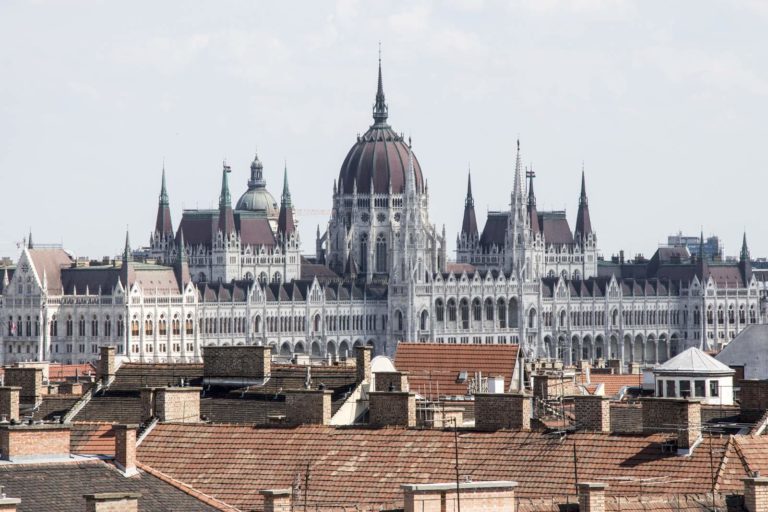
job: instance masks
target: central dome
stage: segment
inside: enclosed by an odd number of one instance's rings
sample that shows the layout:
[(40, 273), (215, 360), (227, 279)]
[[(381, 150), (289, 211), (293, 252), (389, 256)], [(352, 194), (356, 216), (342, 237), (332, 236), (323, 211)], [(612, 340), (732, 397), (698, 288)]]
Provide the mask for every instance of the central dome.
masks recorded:
[(236, 210), (244, 210), (262, 213), (270, 220), (277, 220), (279, 212), (277, 203), (272, 195), (266, 188), (266, 182), (263, 176), (263, 166), (257, 155), (251, 165), (251, 178), (248, 182), (248, 190), (241, 196), (236, 205)]
[[(408, 167), (409, 146), (405, 142), (402, 136), (395, 133), (387, 123), (388, 109), (384, 96), (380, 60), (379, 62), (378, 88), (373, 113), (374, 123), (364, 135), (358, 136), (358, 140), (349, 151), (341, 167), (339, 178), (339, 192), (345, 194), (352, 194), (356, 185), (358, 194), (388, 194), (391, 187), (392, 194), (403, 194), (405, 186), (405, 178)], [(415, 154), (413, 158), (416, 189), (420, 192), (424, 191), (422, 172)]]

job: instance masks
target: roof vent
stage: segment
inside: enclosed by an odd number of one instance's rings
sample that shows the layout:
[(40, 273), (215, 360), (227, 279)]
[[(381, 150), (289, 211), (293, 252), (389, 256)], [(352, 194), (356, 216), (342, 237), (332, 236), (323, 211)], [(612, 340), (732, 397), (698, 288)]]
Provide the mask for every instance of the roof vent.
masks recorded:
[(466, 382), (468, 377), (468, 372), (465, 370), (463, 370), (458, 373), (456, 380), (457, 383), (464, 383)]

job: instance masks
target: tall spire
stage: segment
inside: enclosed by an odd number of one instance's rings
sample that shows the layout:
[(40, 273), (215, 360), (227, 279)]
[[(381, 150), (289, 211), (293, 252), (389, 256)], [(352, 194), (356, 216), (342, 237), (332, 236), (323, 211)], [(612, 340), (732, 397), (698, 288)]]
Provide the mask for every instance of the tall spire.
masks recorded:
[(746, 232), (744, 232), (743, 237), (742, 245), (740, 253), (739, 267), (740, 271), (743, 281), (743, 286), (748, 286), (750, 281), (752, 277), (752, 273), (751, 260), (749, 251), (747, 243)]
[(750, 259), (750, 255), (747, 242), (746, 232), (744, 232), (743, 235), (742, 245), (740, 253), (740, 261), (749, 261)]
[(476, 217), (474, 207), (474, 200), (472, 195), (471, 178), (471, 171), (468, 171), (467, 196), (466, 194), (465, 206), (461, 233), (469, 238), (477, 237), (478, 231)]
[(287, 171), (287, 163), (284, 169), (284, 181), (281, 199), (281, 204), (278, 219), (278, 232), (287, 235), (294, 233), (296, 229), (293, 213), (293, 206), (288, 184)]
[(156, 219), (155, 233), (161, 235), (167, 235), (173, 238), (173, 230), (169, 202), (169, 197), (167, 192), (165, 167), (163, 162), (161, 185), (161, 192), (160, 190), (158, 209)]
[(388, 106), (386, 103), (383, 87), (381, 55), (381, 45), (379, 42), (378, 78), (377, 91), (373, 108), (373, 118), (376, 125), (385, 125), (388, 117)]
[(520, 140), (517, 138), (517, 147), (515, 169), (514, 177), (513, 196), (512, 201), (513, 203), (513, 207), (522, 205), (523, 197), (523, 184), (521, 155), (520, 144)]
[(529, 181), (528, 188), (528, 196), (527, 207), (529, 219), (529, 226), (533, 234), (539, 233), (541, 231), (538, 218), (538, 214), (536, 206), (536, 200), (534, 190), (534, 179), (536, 175), (532, 167), (525, 173)]
[(231, 171), (231, 167), (224, 162), (222, 173), (222, 183), (221, 192), (219, 200), (219, 230), (225, 235), (229, 235), (235, 231), (235, 225), (231, 202), (231, 196), (228, 184), (228, 175)]
[(593, 233), (592, 229), (585, 183), (585, 174), (583, 164), (582, 164), (581, 187), (577, 217), (575, 229), (575, 237), (578, 241)]
[(126, 230), (126, 234), (123, 255), (123, 260), (124, 264), (133, 260), (129, 236), (129, 232), (130, 231)]
[(29, 249), (33, 249), (34, 247), (33, 241), (31, 228), (30, 227), (27, 243), (27, 248)]

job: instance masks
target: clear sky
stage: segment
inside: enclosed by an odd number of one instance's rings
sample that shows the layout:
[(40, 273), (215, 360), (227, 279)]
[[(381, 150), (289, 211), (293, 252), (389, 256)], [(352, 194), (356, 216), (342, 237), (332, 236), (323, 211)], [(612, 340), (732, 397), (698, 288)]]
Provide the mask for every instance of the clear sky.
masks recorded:
[(134, 246), (147, 243), (154, 224), (162, 163), (164, 158), (175, 227), (184, 208), (216, 206), (223, 158), (234, 168), (230, 180), (234, 199), (244, 191), (253, 154), (258, 149), (271, 192), (279, 199), (283, 161), (287, 161), (292, 195), (299, 212), (304, 251), (314, 251), (315, 227), (328, 219), (317, 211), (330, 209), (333, 180), (356, 135), (367, 130), (375, 91), (378, 40), (382, 42), (385, 86), (392, 127), (410, 136), (429, 184), (432, 222), (446, 227), (451, 249), (461, 222), (467, 169), (471, 165), (478, 220), (483, 225), (487, 210), (508, 207), (514, 167), (514, 140), (520, 136), (525, 163), (534, 166), (539, 209), (565, 209), (574, 226), (581, 168), (584, 161), (593, 226), (606, 259), (620, 249), (649, 256), (670, 232), (715, 233), (724, 239), (727, 254), (736, 255), (746, 228), (753, 256), (768, 256), (768, 239), (765, 235), (768, 97), (768, 1), (667, 1), (577, 0), (388, 2), (188, 1), (1, 1), (0, 9), (0, 255), (17, 256), (16, 245), (32, 227), (35, 243), (60, 242), (77, 254), (98, 257), (120, 253), (127, 224)]

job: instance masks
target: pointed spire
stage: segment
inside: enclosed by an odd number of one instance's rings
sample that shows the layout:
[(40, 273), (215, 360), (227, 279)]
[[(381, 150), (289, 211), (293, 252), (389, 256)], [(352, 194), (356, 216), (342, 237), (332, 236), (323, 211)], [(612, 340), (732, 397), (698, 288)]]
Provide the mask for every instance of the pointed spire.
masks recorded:
[(184, 238), (183, 230), (180, 230), (179, 237), (179, 241), (177, 251), (178, 249), (178, 255), (177, 260), (181, 263), (186, 263), (187, 259)]
[(520, 146), (520, 142), (518, 138), (517, 143), (517, 148), (515, 168), (514, 178), (513, 195), (512, 201), (514, 206), (522, 206), (522, 200), (523, 189), (522, 180), (522, 166)]
[(27, 248), (29, 249), (33, 249), (34, 247), (33, 241), (31, 228), (30, 227), (27, 243)]
[(163, 161), (161, 184), (161, 192), (160, 190), (158, 209), (156, 219), (155, 233), (161, 235), (167, 235), (173, 238), (173, 230), (169, 202), (169, 197), (167, 192), (165, 167)]
[(529, 220), (529, 228), (534, 235), (537, 233), (541, 232), (536, 205), (536, 200), (534, 190), (534, 179), (536, 175), (531, 164), (530, 169), (525, 173), (529, 181), (528, 188), (528, 195), (527, 208)]
[(706, 260), (704, 248), (705, 247), (704, 240), (703, 227), (700, 232), (699, 251), (699, 258), (702, 262)]
[(749, 261), (750, 259), (750, 255), (747, 242), (746, 232), (744, 232), (743, 235), (742, 245), (740, 253), (740, 261)]
[(385, 95), (383, 89), (382, 69), (381, 60), (381, 45), (379, 42), (378, 80), (377, 89), (373, 110), (374, 125), (386, 126), (386, 122), (388, 117), (388, 105), (386, 104)]
[(3, 281), (2, 279), (3, 289), (5, 289), (8, 285), (9, 284), (8, 269), (6, 268), (4, 268), (3, 273)]
[(231, 197), (228, 184), (228, 175), (231, 171), (230, 166), (223, 162), (221, 194), (219, 200), (219, 223), (218, 227), (225, 237), (235, 232), (235, 224), (231, 201)]
[(467, 195), (465, 201), (465, 206), (462, 224), (462, 229), (461, 233), (469, 238), (476, 238), (478, 234), (477, 222), (474, 207), (474, 200), (472, 195), (471, 180), (471, 171), (468, 170), (468, 176)]
[(287, 171), (287, 163), (284, 168), (284, 178), (283, 189), (281, 199), (281, 204), (278, 219), (278, 232), (287, 235), (294, 233), (296, 228), (293, 212), (293, 206), (288, 184)]
[(132, 253), (130, 243), (129, 235), (129, 231), (127, 229), (126, 231), (125, 244), (123, 254), (123, 261), (124, 263), (133, 261)]
[(583, 164), (582, 164), (581, 187), (577, 217), (575, 231), (574, 230), (575, 238), (578, 240), (582, 239), (593, 233), (592, 229), (585, 183), (585, 174)]

